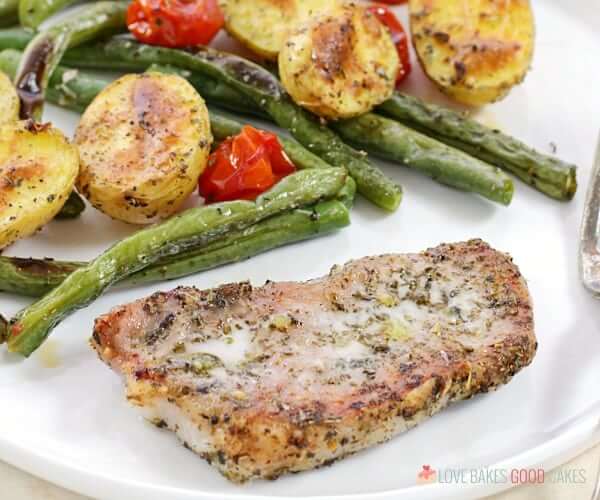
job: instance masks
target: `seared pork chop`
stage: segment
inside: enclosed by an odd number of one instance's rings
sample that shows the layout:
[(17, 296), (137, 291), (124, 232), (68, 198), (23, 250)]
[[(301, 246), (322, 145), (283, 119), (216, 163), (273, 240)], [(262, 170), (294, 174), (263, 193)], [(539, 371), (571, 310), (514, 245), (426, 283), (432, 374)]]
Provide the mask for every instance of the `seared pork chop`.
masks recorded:
[(333, 268), (328, 276), (306, 282), (269, 282), (259, 288), (243, 283), (225, 285), (215, 289), (179, 288), (119, 307), (96, 320), (92, 343), (102, 359), (125, 378), (128, 400), (144, 409), (147, 417), (159, 425), (173, 429), (185, 445), (209, 461), (231, 480), (239, 482), (254, 478), (276, 478), (282, 473), (309, 469), (326, 464), (401, 433), (453, 402), (494, 389), (531, 362), (536, 350), (531, 304), (526, 284), (510, 258), (477, 239), (466, 243), (446, 244), (419, 254), (397, 254), (363, 258)]

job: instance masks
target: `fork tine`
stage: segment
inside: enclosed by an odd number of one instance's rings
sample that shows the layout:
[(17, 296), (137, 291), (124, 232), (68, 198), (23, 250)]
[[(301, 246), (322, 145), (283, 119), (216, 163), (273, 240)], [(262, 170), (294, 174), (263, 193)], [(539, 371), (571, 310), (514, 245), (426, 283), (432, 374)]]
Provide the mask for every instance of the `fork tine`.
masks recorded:
[(600, 256), (599, 243), (600, 235), (599, 224), (600, 202), (600, 137), (599, 137), (594, 165), (590, 179), (584, 210), (581, 232), (580, 247), (580, 270), (581, 278), (585, 287), (591, 292), (600, 296)]

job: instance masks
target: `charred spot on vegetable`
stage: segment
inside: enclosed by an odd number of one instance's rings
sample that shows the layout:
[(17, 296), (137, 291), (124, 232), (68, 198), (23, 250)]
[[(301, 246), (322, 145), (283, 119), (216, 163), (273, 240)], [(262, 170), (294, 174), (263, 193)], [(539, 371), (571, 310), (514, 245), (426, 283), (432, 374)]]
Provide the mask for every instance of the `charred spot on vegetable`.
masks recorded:
[(12, 318), (9, 323), (9, 330), (8, 328), (9, 333), (8, 337), (13, 336), (11, 337), (15, 337), (19, 335), (23, 332), (24, 328), (23, 324), (19, 322), (18, 318)]
[(278, 79), (267, 70), (258, 65), (234, 55), (222, 53), (206, 47), (187, 47), (185, 51), (220, 67), (230, 76), (239, 82), (252, 87), (254, 89), (262, 92), (273, 98), (278, 99), (282, 96), (283, 91)]
[(54, 49), (54, 44), (49, 38), (45, 38), (42, 42), (34, 46), (28, 53), (19, 72), (19, 76), (15, 84), (21, 102), (20, 113), (20, 119), (28, 119), (32, 118), (37, 109), (43, 105), (44, 97), (44, 91), (42, 79), (48, 63), (48, 59)]
[(447, 33), (438, 31), (434, 33), (433, 32), (433, 36), (438, 42), (443, 43), (447, 43), (450, 39), (450, 35)]
[(38, 275), (45, 276), (53, 274), (62, 273), (68, 274), (80, 267), (76, 264), (62, 263), (57, 263), (50, 259), (38, 260), (40, 259), (22, 258), (15, 257), (11, 259), (11, 261), (19, 272), (25, 272), (32, 275)]
[(463, 80), (466, 74), (467, 70), (466, 65), (461, 61), (455, 61), (454, 64), (456, 79), (457, 82)]
[[(77, 193), (76, 191), (72, 191), (62, 208), (55, 218), (60, 220), (65, 219), (73, 219), (79, 216), (85, 209), (85, 204), (81, 197)], [(63, 196), (59, 194), (59, 199), (63, 199)]]
[(344, 62), (347, 60), (352, 49), (352, 36), (354, 29), (351, 19), (345, 19), (343, 23), (339, 24), (335, 19), (329, 18), (316, 25), (314, 29), (314, 49), (312, 58), (324, 75), (329, 81), (333, 81), (336, 76), (342, 74)]
[(147, 207), (148, 203), (132, 195), (125, 195), (124, 198), (128, 205), (135, 208), (142, 207)]
[(42, 133), (46, 131), (52, 127), (51, 122), (41, 123), (37, 122), (31, 118), (27, 118), (24, 125), (24, 129), (34, 134)]
[(9, 334), (9, 324), (7, 320), (0, 313), (0, 343), (4, 343), (7, 339)]

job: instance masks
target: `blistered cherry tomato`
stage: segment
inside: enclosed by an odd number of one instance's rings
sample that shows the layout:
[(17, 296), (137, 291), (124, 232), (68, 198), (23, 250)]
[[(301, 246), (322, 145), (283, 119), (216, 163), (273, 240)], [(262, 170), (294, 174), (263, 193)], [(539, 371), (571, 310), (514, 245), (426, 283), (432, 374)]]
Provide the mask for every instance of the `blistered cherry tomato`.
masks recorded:
[(223, 26), (224, 22), (224, 17), (219, 7), (217, 0), (133, 0), (128, 8), (126, 21), (129, 31), (139, 40), (148, 44), (170, 47), (182, 47), (209, 43)]
[(369, 10), (376, 15), (381, 22), (386, 25), (390, 32), (397, 49), (401, 64), (396, 83), (397, 85), (407, 77), (411, 70), (411, 66), (409, 50), (409, 42), (404, 28), (394, 13), (387, 7), (387, 6), (376, 3), (369, 7)]
[(296, 170), (294, 165), (286, 155), (276, 135), (245, 125), (241, 133), (222, 142), (210, 156), (207, 168), (202, 175), (199, 182), (199, 193), (209, 203), (241, 199), (251, 200), (270, 188), (282, 178), (292, 173)]

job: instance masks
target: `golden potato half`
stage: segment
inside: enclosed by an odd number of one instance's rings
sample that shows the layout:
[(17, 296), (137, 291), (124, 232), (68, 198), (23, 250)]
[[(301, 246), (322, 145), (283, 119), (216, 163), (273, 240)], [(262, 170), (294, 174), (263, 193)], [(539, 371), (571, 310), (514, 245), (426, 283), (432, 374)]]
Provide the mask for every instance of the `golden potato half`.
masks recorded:
[(0, 124), (11, 122), (18, 120), (19, 114), (19, 99), (15, 89), (11, 81), (7, 75), (0, 71)]
[(521, 82), (529, 69), (533, 54), (534, 42), (534, 17), (528, 0), (501, 1), (497, 0), (410, 0), (411, 28), (413, 42), (423, 69), (430, 79), (447, 95), (464, 104), (478, 106), (503, 98), (513, 86)]
[(0, 248), (7, 246), (16, 240), (30, 235), (51, 220), (60, 210), (72, 191), (79, 168), (77, 149), (71, 145), (62, 133), (48, 124), (40, 125), (28, 120), (0, 125)]
[(279, 56), (279, 69), (282, 82), (287, 91), (296, 103), (323, 117), (331, 119), (343, 119), (363, 114), (390, 97), (394, 90), (396, 78), (400, 63), (396, 49), (387, 29), (365, 7), (354, 4), (341, 5), (335, 13), (313, 18), (302, 26), (288, 39)]
[(176, 75), (156, 73), (146, 73), (138, 75), (125, 75), (111, 84), (99, 94), (85, 111), (77, 128), (75, 139), (80, 151), (81, 167), (76, 187), (97, 209), (116, 219), (135, 224), (148, 224), (167, 217), (176, 212), (196, 186), (200, 175), (206, 166), (212, 141), (208, 111), (202, 98), (186, 80)]
[(320, 0), (221, 0), (220, 4), (225, 16), (225, 27), (229, 33), (252, 51), (268, 59), (275, 60), (289, 35), (295, 28), (313, 16), (333, 9), (338, 2), (337, 0), (326, 1)]

